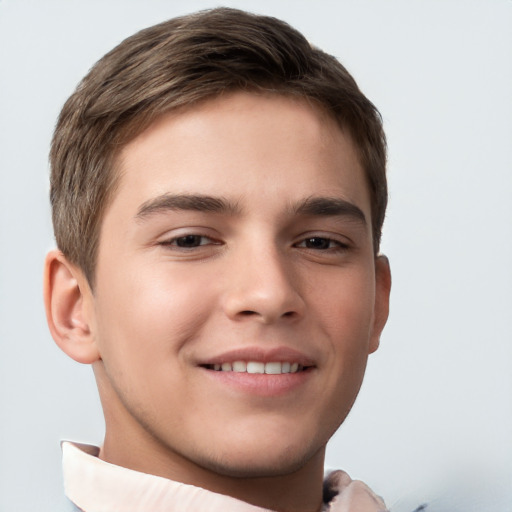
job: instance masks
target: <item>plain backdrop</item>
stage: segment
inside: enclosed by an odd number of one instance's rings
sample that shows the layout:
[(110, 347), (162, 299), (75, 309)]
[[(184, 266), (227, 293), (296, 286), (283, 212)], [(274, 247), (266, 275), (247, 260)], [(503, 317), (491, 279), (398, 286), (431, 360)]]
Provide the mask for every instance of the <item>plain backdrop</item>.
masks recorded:
[[(393, 512), (408, 512), (421, 503), (429, 503), (428, 511), (511, 512), (512, 506), (512, 2), (508, 0), (317, 0), (313, 1), (225, 0), (223, 4), (281, 17), (302, 31), (312, 42), (339, 58), (382, 113), (389, 141), (390, 204), (384, 232), (383, 251), (390, 257), (394, 280), (390, 318), (378, 352), (370, 357), (366, 379), (353, 411), (328, 448), (327, 466), (343, 468), (384, 495)], [(179, 14), (218, 5), (213, 1), (127, 0), (120, 1), (62, 0), (0, 0), (0, 512), (54, 510), (61, 497), (60, 438), (101, 443), (104, 425), (91, 369), (67, 359), (56, 347), (47, 331), (41, 296), (43, 255), (54, 245), (48, 204), (47, 155), (53, 127), (61, 106), (90, 66), (108, 50), (137, 30)]]

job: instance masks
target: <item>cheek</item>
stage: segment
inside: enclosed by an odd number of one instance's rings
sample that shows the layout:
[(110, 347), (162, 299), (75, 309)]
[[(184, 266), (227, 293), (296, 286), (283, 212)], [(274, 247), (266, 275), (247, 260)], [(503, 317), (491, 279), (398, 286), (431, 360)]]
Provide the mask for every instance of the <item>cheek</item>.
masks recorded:
[(120, 269), (110, 275), (107, 286), (103, 286), (106, 280), (101, 281), (103, 288), (97, 290), (97, 333), (101, 356), (110, 384), (126, 408), (136, 415), (141, 414), (147, 418), (154, 418), (153, 422), (171, 421), (172, 403), (177, 407), (190, 399), (191, 387), (188, 381), (185, 346), (195, 337), (205, 314), (204, 305), (211, 301), (207, 293), (199, 294), (194, 290), (186, 276), (169, 276), (162, 272), (157, 276), (155, 271), (139, 272), (135, 275)]
[(323, 324), (329, 332), (329, 336), (337, 350), (344, 348), (348, 350), (352, 349), (365, 348), (365, 344), (369, 339), (373, 318), (373, 313), (375, 298), (375, 291), (372, 276), (364, 269), (360, 270), (356, 269), (339, 279), (333, 279), (329, 281), (328, 288), (321, 296), (317, 302), (319, 306), (319, 314), (323, 319)]
[(97, 290), (97, 327), (100, 350), (104, 359), (114, 357), (126, 364), (144, 366), (149, 364), (158, 366), (170, 361), (166, 356), (178, 353), (180, 349), (200, 326), (205, 315), (205, 305), (211, 304), (211, 295), (207, 286), (201, 286), (200, 293), (190, 280), (191, 276), (178, 273), (164, 272), (155, 267), (143, 270), (139, 267), (136, 272), (119, 268), (110, 273), (108, 280), (101, 278), (102, 288)]
[(367, 268), (355, 269), (336, 280), (330, 280), (328, 293), (324, 295), (328, 298), (318, 302), (320, 306), (319, 316), (322, 320), (323, 329), (327, 332), (328, 346), (326, 367), (327, 371), (326, 394), (332, 402), (333, 411), (342, 415), (347, 413), (356, 396), (359, 389), (365, 372), (369, 349), (370, 336), (373, 319), (373, 312), (375, 293), (371, 274)]

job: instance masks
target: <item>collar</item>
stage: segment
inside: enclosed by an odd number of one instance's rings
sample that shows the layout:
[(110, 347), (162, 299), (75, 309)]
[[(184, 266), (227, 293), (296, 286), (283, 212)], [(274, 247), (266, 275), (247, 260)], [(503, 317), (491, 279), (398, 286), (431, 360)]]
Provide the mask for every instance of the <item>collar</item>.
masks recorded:
[[(65, 495), (84, 512), (148, 512), (176, 512), (204, 510), (211, 512), (272, 512), (237, 499), (183, 483), (113, 465), (98, 458), (99, 447), (63, 441), (62, 446)], [(358, 506), (357, 510), (363, 512), (386, 512), (385, 504), (362, 482), (354, 481), (343, 471), (335, 471), (328, 475), (324, 484), (324, 498), (326, 502), (322, 510), (326, 512), (348, 512), (354, 506)]]

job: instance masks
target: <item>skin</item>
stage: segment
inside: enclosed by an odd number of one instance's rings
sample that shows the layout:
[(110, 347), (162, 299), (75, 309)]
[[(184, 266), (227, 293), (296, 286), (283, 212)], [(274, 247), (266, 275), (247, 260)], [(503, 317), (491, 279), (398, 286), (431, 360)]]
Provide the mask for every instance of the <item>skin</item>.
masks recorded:
[[(347, 416), (361, 385), (368, 355), (378, 347), (380, 333), (387, 319), (390, 282), (388, 260), (373, 254), (369, 191), (351, 139), (328, 115), (303, 101), (278, 96), (237, 93), (200, 104), (182, 112), (166, 114), (125, 147), (119, 156), (120, 184), (102, 222), (94, 293), (81, 272), (56, 250), (47, 255), (45, 297), (50, 328), (58, 345), (76, 360), (93, 364), (106, 419), (106, 438), (99, 457), (114, 464), (192, 484), (279, 511), (312, 511), (320, 509), (325, 444)], [(308, 360), (308, 373), (279, 388), (280, 376), (254, 378), (251, 387), (201, 366), (234, 349), (258, 351), (289, 350)], [(326, 197), (332, 211), (321, 214), (311, 200)], [(213, 197), (206, 206), (196, 196)]]

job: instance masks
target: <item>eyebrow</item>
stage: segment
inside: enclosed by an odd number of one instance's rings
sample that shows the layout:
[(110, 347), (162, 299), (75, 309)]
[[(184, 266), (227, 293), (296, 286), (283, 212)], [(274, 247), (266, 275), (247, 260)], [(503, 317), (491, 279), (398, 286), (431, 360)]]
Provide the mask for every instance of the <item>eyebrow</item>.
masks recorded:
[(240, 210), (238, 205), (221, 197), (215, 197), (206, 195), (188, 194), (162, 194), (143, 203), (138, 210), (135, 218), (138, 220), (144, 220), (153, 215), (170, 211), (176, 211), (183, 210), (203, 212), (237, 214)]
[[(162, 194), (143, 203), (138, 210), (135, 219), (144, 220), (156, 214), (182, 210), (234, 215), (242, 213), (238, 204), (223, 198), (199, 194)], [(340, 198), (332, 197), (310, 197), (289, 208), (294, 215), (317, 216), (332, 216), (349, 217), (365, 225), (367, 221), (363, 211), (357, 206), (350, 202)]]
[(300, 215), (321, 216), (334, 216), (347, 217), (359, 222), (366, 226), (367, 224), (367, 220), (365, 215), (359, 207), (352, 203), (343, 199), (334, 197), (310, 197), (297, 205), (292, 209), (295, 213)]

